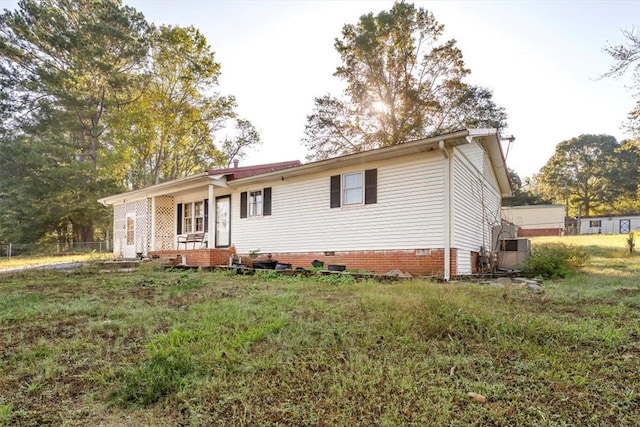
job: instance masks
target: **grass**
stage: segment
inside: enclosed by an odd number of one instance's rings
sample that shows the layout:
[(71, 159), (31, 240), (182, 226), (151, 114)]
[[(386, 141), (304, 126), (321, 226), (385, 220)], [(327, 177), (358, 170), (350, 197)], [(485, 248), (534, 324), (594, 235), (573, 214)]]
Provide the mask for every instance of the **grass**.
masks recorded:
[[(103, 425), (107, 426), (164, 425), (338, 425), (501, 425), (640, 425), (640, 256), (624, 254), (624, 247), (596, 246), (584, 239), (564, 243), (582, 245), (593, 254), (584, 271), (564, 281), (545, 281), (544, 292), (470, 284), (442, 284), (414, 280), (387, 284), (328, 276), (313, 280), (271, 275), (239, 276), (219, 273), (143, 270), (132, 273), (93, 274), (89, 270), (71, 274), (48, 271), (0, 275), (0, 425)], [(469, 391), (486, 396), (486, 403), (478, 403), (468, 396)]]
[(113, 258), (113, 254), (109, 253), (79, 253), (77, 254), (72, 254), (56, 256), (46, 256), (34, 257), (20, 256), (9, 258), (0, 258), (0, 270), (49, 264), (90, 261), (105, 260)]

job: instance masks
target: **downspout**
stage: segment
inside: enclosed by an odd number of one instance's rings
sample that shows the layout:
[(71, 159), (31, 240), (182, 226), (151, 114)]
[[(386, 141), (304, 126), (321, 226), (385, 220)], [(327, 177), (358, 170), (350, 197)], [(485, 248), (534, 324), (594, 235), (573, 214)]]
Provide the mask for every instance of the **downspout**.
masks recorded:
[(450, 164), (450, 157), (445, 147), (444, 140), (439, 140), (438, 147), (444, 159), (444, 170), (445, 202), (444, 223), (445, 227), (444, 244), (444, 274), (443, 278), (445, 281), (449, 281), (451, 272), (450, 268), (451, 258), (450, 260), (451, 237), (451, 220), (450, 216), (451, 212), (451, 193)]

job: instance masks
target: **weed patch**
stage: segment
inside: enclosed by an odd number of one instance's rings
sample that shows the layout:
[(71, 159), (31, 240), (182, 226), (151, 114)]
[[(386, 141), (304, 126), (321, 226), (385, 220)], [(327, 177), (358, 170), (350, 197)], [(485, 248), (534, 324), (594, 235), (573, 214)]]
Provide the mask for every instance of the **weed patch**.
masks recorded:
[(554, 279), (566, 277), (574, 273), (585, 264), (585, 262), (588, 257), (587, 252), (580, 248), (559, 243), (549, 243), (551, 244), (534, 245), (531, 251), (530, 257), (523, 263), (521, 267), (524, 274), (529, 277), (540, 277), (544, 279)]
[(86, 270), (72, 275), (56, 272), (38, 272), (0, 276), (0, 425), (190, 425), (194, 426), (271, 425), (639, 425), (640, 367), (640, 296), (636, 291), (640, 257), (624, 257), (604, 251), (590, 258), (581, 270), (563, 280), (546, 280), (542, 294), (519, 288), (503, 289), (480, 285), (400, 281), (389, 284), (356, 281), (342, 274), (305, 278), (268, 273), (246, 276), (223, 273), (145, 270), (139, 272), (100, 274)]

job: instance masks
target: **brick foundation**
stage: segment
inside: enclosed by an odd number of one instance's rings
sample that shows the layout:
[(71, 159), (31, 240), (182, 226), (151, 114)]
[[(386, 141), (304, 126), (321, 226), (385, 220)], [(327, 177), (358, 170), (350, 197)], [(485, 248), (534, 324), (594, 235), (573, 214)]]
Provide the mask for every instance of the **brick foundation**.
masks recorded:
[(523, 237), (546, 236), (559, 236), (563, 235), (563, 229), (557, 228), (547, 228), (531, 229), (527, 229), (519, 228), (518, 231), (518, 237)]
[[(272, 253), (272, 259), (284, 263), (292, 264), (292, 268), (301, 267), (307, 269), (312, 268), (312, 261), (319, 260), (324, 262), (325, 267), (331, 264), (345, 264), (348, 270), (363, 270), (378, 273), (385, 273), (392, 270), (401, 270), (416, 276), (425, 275), (443, 276), (444, 270), (444, 249), (431, 249), (429, 250), (399, 250), (377, 251), (353, 251), (335, 252), (335, 255), (327, 255), (323, 252), (285, 253)], [(203, 267), (212, 266), (227, 265), (230, 257), (236, 254), (234, 247), (227, 249), (206, 249), (184, 250), (150, 251), (148, 257), (158, 256), (160, 260), (167, 263), (171, 260), (175, 260), (177, 255), (181, 255), (186, 265)], [(457, 249), (450, 249), (450, 274), (454, 277), (457, 273)], [(249, 264), (250, 260), (247, 254), (242, 254), (242, 261)], [(257, 259), (262, 260), (264, 255)]]
[[(325, 267), (331, 264), (345, 264), (348, 270), (363, 270), (376, 273), (384, 273), (396, 269), (408, 272), (414, 275), (430, 275), (443, 276), (444, 268), (444, 249), (432, 249), (427, 251), (405, 250), (367, 251), (353, 251), (335, 252), (335, 255), (327, 255), (323, 252), (285, 253), (272, 253), (272, 259), (280, 262), (292, 264), (292, 268), (300, 267), (308, 269), (312, 267), (312, 261), (316, 260), (323, 261)], [(451, 249), (451, 276), (457, 274), (456, 255), (456, 249)]]
[(183, 263), (190, 266), (196, 266), (203, 267), (221, 265), (227, 265), (231, 256), (235, 254), (235, 248), (227, 248), (225, 249), (206, 249), (182, 250), (149, 251), (148, 256), (151, 257), (158, 256), (161, 261), (168, 263), (171, 259), (175, 259), (178, 254), (182, 256)]

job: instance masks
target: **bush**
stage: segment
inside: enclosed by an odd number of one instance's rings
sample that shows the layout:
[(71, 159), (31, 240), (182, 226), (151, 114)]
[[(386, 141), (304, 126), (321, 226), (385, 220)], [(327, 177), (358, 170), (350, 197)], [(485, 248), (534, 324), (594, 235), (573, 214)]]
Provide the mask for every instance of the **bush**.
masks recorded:
[(586, 252), (580, 248), (558, 243), (556, 244), (545, 244), (533, 247), (530, 256), (521, 266), (523, 273), (529, 277), (541, 277), (545, 279), (563, 278), (573, 273), (584, 264), (588, 256)]

